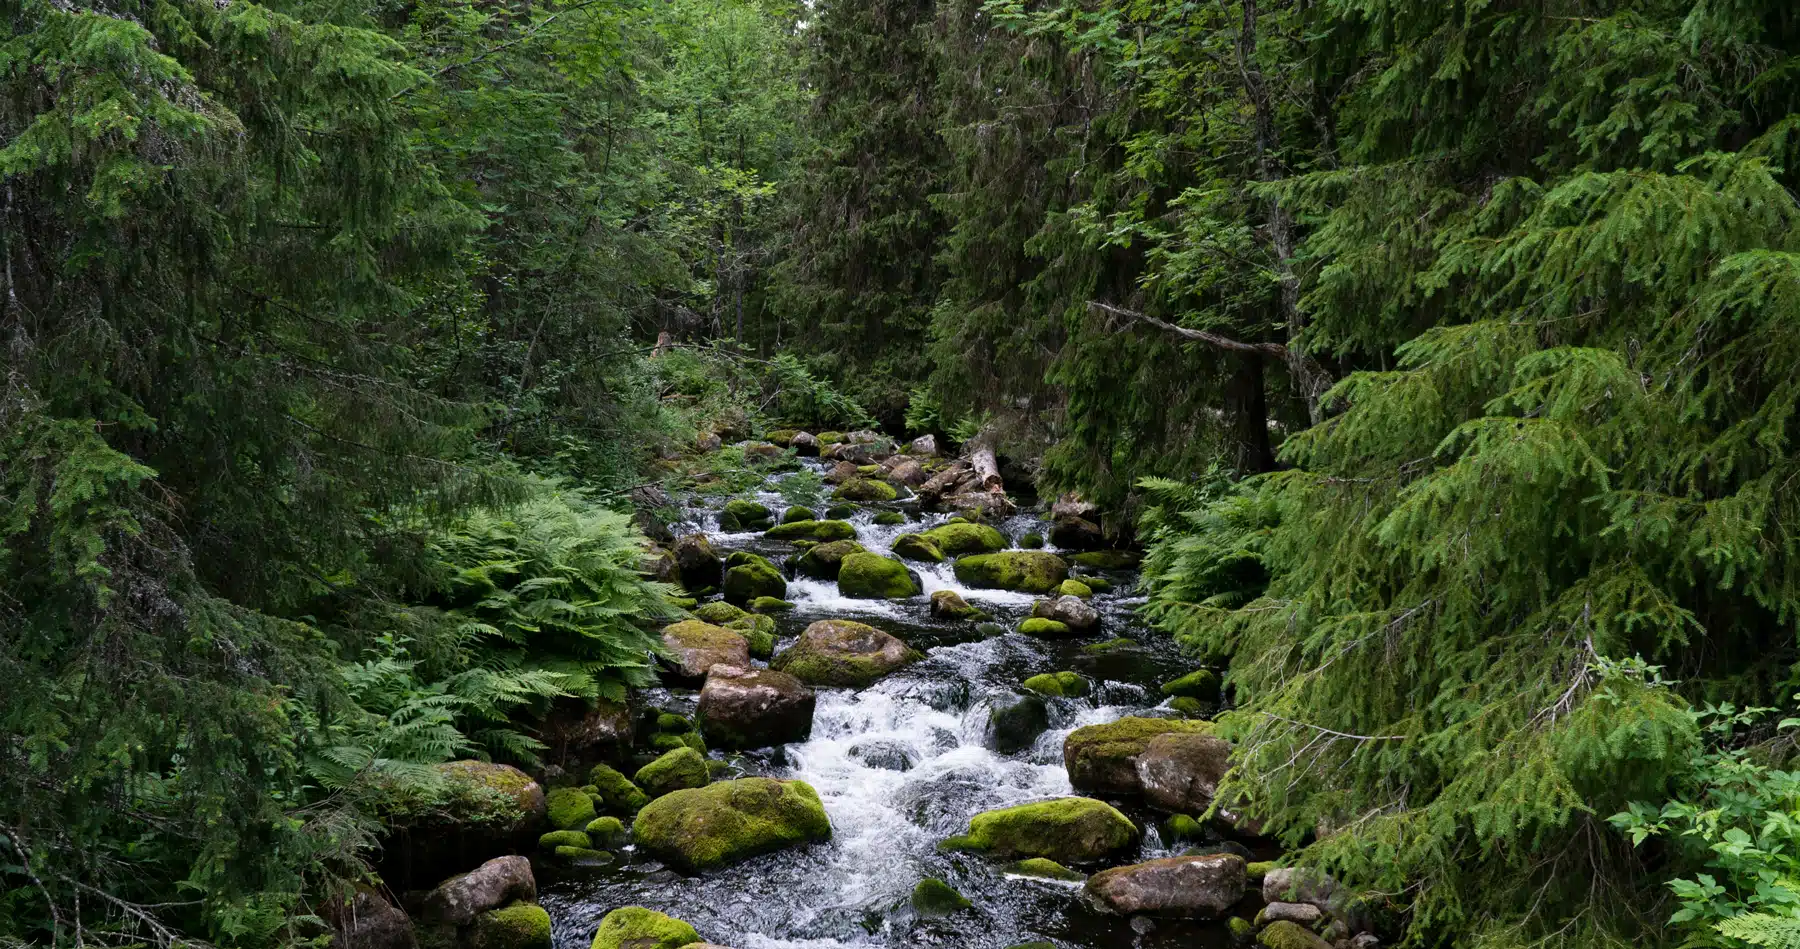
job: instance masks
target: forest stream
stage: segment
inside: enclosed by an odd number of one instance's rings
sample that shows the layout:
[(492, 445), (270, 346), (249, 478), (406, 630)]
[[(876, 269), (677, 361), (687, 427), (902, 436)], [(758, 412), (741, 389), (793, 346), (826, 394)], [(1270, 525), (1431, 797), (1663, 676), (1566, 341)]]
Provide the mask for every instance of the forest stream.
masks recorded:
[[(1099, 628), (1077, 639), (1045, 640), (1015, 631), (1038, 596), (962, 585), (948, 562), (912, 564), (923, 592), (901, 600), (844, 598), (834, 582), (789, 577), (790, 612), (776, 614), (779, 653), (812, 621), (841, 618), (862, 621), (896, 635), (927, 656), (862, 690), (820, 688), (810, 741), (728, 757), (729, 778), (754, 775), (804, 780), (819, 792), (833, 827), (830, 842), (772, 854), (704, 875), (683, 876), (630, 849), (613, 867), (540, 871), (541, 903), (550, 911), (559, 948), (586, 949), (602, 916), (621, 906), (642, 905), (691, 923), (705, 938), (742, 948), (948, 945), (985, 949), (1051, 938), (1058, 946), (1224, 946), (1232, 943), (1222, 921), (1153, 920), (1104, 914), (1083, 901), (1080, 884), (1010, 874), (1007, 862), (937, 850), (939, 841), (965, 831), (971, 816), (988, 809), (1073, 794), (1063, 761), (1063, 740), (1073, 729), (1130, 715), (1175, 716), (1156, 686), (1192, 668), (1165, 636), (1154, 635), (1137, 617), (1132, 571), (1108, 572), (1114, 586), (1091, 600), (1103, 617)], [(989, 713), (1024, 694), (1018, 684), (1034, 673), (1074, 669), (1093, 683), (1085, 698), (1047, 698), (1048, 727), (1024, 750), (999, 753)], [(718, 515), (726, 497), (689, 498), (675, 533), (705, 532), (721, 555), (744, 549), (782, 563), (796, 548), (756, 532), (721, 532)], [(860, 544), (886, 554), (898, 536), (942, 524), (951, 514), (920, 512), (913, 501), (862, 506), (852, 518)], [(939, 918), (920, 916), (907, 905), (913, 887), (928, 876), (945, 880), (972, 902), (973, 908)], [(1137, 855), (1118, 864), (1169, 856), (1216, 841), (1165, 841), (1157, 815), (1126, 809), (1144, 833)], [(936, 619), (930, 614), (930, 594), (950, 589), (994, 617), (991, 623)], [(661, 687), (639, 696), (644, 705), (691, 717), (698, 693)], [(996, 525), (1011, 543), (1043, 526), (1036, 513), (1019, 513)], [(786, 473), (773, 475), (753, 498), (777, 512), (786, 504), (776, 488)], [(880, 526), (874, 518), (881, 509), (902, 511), (905, 523)], [(802, 463), (821, 472), (830, 464), (806, 458)]]

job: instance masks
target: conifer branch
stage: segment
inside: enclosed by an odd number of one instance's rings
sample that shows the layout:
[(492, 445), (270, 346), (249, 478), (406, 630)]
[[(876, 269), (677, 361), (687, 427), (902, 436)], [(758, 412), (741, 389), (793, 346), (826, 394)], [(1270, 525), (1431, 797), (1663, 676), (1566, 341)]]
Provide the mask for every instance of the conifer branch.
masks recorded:
[(1182, 327), (1138, 311), (1128, 309), (1099, 301), (1090, 300), (1087, 305), (1093, 309), (1147, 324), (1185, 339), (1204, 343), (1222, 350), (1266, 355), (1285, 360), (1288, 355), (1288, 348), (1278, 343), (1246, 343), (1211, 332)]

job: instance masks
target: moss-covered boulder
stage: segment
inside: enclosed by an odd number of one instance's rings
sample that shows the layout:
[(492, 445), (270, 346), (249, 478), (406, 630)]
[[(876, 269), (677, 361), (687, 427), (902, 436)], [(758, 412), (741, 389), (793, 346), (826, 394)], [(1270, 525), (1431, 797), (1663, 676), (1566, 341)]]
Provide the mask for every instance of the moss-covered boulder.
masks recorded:
[(708, 738), (726, 748), (759, 748), (806, 740), (810, 735), (816, 699), (814, 692), (793, 675), (774, 669), (742, 669), (720, 666), (714, 669), (701, 692), (697, 713)]
[(754, 612), (763, 614), (792, 611), (796, 605), (791, 601), (774, 596), (759, 596), (749, 601), (748, 608)]
[(546, 802), (549, 821), (553, 827), (559, 830), (580, 830), (596, 817), (596, 808), (586, 792), (574, 787), (555, 788), (548, 793)]
[(722, 562), (706, 534), (695, 533), (682, 536), (676, 542), (673, 550), (681, 583), (689, 592), (717, 586), (721, 579), (723, 570)]
[(896, 487), (886, 482), (859, 476), (840, 485), (832, 495), (839, 500), (868, 503), (893, 501), (899, 497)]
[(703, 680), (708, 670), (716, 664), (749, 666), (749, 646), (745, 638), (733, 630), (695, 620), (688, 620), (663, 628), (662, 638), (668, 660), (666, 669), (670, 677), (680, 682), (696, 683)]
[(963, 522), (944, 524), (925, 532), (923, 536), (946, 555), (957, 556), (971, 554), (1000, 552), (1007, 547), (1006, 538), (996, 529), (987, 525)]
[(644, 907), (631, 906), (614, 910), (601, 920), (590, 949), (679, 949), (701, 941), (699, 934), (690, 924)]
[(1281, 920), (1270, 924), (1257, 934), (1257, 943), (1267, 949), (1331, 949), (1331, 944), (1298, 924), (1287, 920)]
[(1080, 598), (1087, 598), (1092, 596), (1094, 592), (1090, 586), (1080, 580), (1072, 578), (1063, 581), (1059, 586), (1056, 592), (1059, 596), (1074, 596)]
[(975, 851), (1002, 858), (1042, 857), (1064, 864), (1095, 863), (1134, 845), (1139, 837), (1137, 827), (1117, 809), (1101, 801), (1082, 797), (1068, 797), (983, 812), (972, 817), (967, 834), (944, 841), (944, 848)]
[(1132, 551), (1112, 550), (1098, 550), (1073, 554), (1071, 558), (1075, 564), (1097, 570), (1126, 570), (1135, 568), (1141, 560), (1140, 555)]
[(561, 846), (591, 847), (593, 843), (589, 836), (582, 830), (556, 830), (541, 835), (538, 842), (541, 849), (552, 851)]
[(794, 563), (796, 570), (803, 575), (821, 580), (837, 580), (843, 558), (851, 554), (865, 552), (865, 547), (853, 540), (841, 540), (817, 545), (804, 552)]
[(919, 588), (902, 562), (873, 553), (864, 552), (851, 554), (843, 558), (837, 579), (839, 591), (845, 597), (872, 599), (890, 599), (910, 597), (919, 594)]
[(1077, 634), (1074, 630), (1066, 624), (1052, 619), (1036, 617), (1032, 617), (1022, 621), (1018, 629), (1020, 633), (1029, 636), (1048, 639), (1067, 638)]
[(1182, 856), (1157, 859), (1102, 871), (1088, 878), (1085, 893), (1098, 904), (1116, 913), (1132, 915), (1139, 914), (1167, 917), (1212, 919), (1224, 915), (1243, 895), (1246, 883), (1243, 859), (1235, 854), (1214, 854), (1202, 856)]
[(932, 593), (930, 611), (933, 616), (942, 619), (960, 620), (983, 619), (989, 616), (986, 612), (969, 604), (962, 596), (952, 590), (939, 590)]
[(677, 791), (656, 800), (641, 810), (632, 828), (636, 844), (668, 865), (683, 872), (698, 872), (729, 865), (761, 854), (831, 838), (831, 825), (816, 791), (806, 783), (756, 777), (716, 783), (703, 788)]
[(1077, 672), (1070, 671), (1036, 674), (1022, 682), (1023, 689), (1046, 696), (1055, 697), (1079, 697), (1087, 695), (1090, 689), (1089, 681)]
[(614, 816), (602, 816), (596, 818), (587, 825), (585, 832), (592, 846), (603, 849), (615, 847), (624, 842), (625, 828), (621, 819)]
[(823, 620), (809, 625), (795, 644), (777, 655), (771, 665), (811, 685), (863, 688), (898, 668), (922, 657), (896, 637), (866, 624), (845, 620)]
[(965, 897), (943, 880), (935, 878), (925, 878), (918, 883), (910, 898), (910, 905), (919, 916), (929, 918), (944, 917), (972, 907), (972, 903)]
[(772, 525), (773, 515), (768, 507), (755, 501), (737, 499), (729, 502), (724, 506), (719, 516), (719, 527), (721, 531), (730, 532), (757, 531), (766, 530)]
[(439, 822), (462, 828), (491, 830), (499, 837), (527, 831), (535, 833), (537, 825), (547, 817), (547, 797), (540, 785), (523, 772), (509, 765), (463, 760), (436, 765), (435, 769), (444, 781), (446, 802), (438, 811)]
[(1088, 632), (1098, 627), (1101, 621), (1101, 615), (1097, 609), (1079, 596), (1060, 595), (1033, 604), (1032, 617), (1054, 620), (1078, 632)]
[(749, 614), (730, 624), (730, 628), (740, 633), (746, 639), (751, 657), (766, 660), (772, 656), (776, 637), (776, 625), (772, 617), (759, 614)]
[(893, 553), (900, 558), (920, 562), (938, 563), (945, 559), (945, 554), (921, 534), (903, 534), (896, 538), (892, 546)]
[(1074, 789), (1085, 793), (1113, 795), (1137, 795), (1143, 791), (1137, 768), (1137, 759), (1157, 736), (1172, 733), (1211, 734), (1211, 723), (1185, 720), (1127, 717), (1110, 723), (1083, 727), (1071, 732), (1064, 740), (1065, 765)]
[(1164, 683), (1161, 687), (1162, 695), (1192, 698), (1207, 702), (1214, 702), (1219, 699), (1221, 690), (1220, 678), (1215, 671), (1207, 669), (1199, 669)]
[(472, 924), (466, 940), (467, 949), (549, 949), (552, 945), (551, 919), (546, 910), (535, 904), (522, 902), (480, 914)]
[(980, 554), (961, 557), (955, 562), (955, 573), (959, 581), (970, 586), (1002, 589), (1043, 594), (1056, 589), (1067, 576), (1068, 566), (1062, 558), (1050, 553), (1039, 551), (1007, 551), (1002, 553)]
[(1045, 539), (1041, 534), (1033, 532), (1022, 535), (1019, 539), (1018, 547), (1029, 550), (1036, 550), (1045, 547)]
[(705, 758), (697, 751), (690, 747), (683, 746), (662, 755), (639, 770), (635, 777), (635, 783), (654, 799), (679, 790), (703, 787), (708, 783), (709, 773)]
[(827, 509), (826, 514), (827, 518), (838, 520), (846, 520), (855, 515), (857, 509), (855, 505), (839, 503)]
[(745, 611), (732, 603), (721, 601), (714, 601), (695, 607), (692, 612), (696, 619), (714, 625), (723, 626), (740, 619), (746, 615)]
[(893, 526), (904, 524), (907, 520), (905, 515), (897, 511), (879, 511), (874, 518), (874, 524), (885, 526)]
[(745, 559), (727, 569), (724, 579), (723, 594), (728, 602), (741, 605), (760, 598), (781, 599), (787, 594), (787, 583), (777, 568), (765, 558), (754, 555), (743, 555)]
[(799, 430), (787, 429), (770, 430), (764, 434), (764, 439), (769, 442), (780, 447), (789, 447), (794, 437), (800, 434)]
[(1010, 754), (1031, 747), (1049, 725), (1048, 710), (1042, 698), (1036, 695), (1004, 697), (994, 700), (989, 713), (989, 731), (992, 737), (995, 750), (1001, 754)]
[(605, 764), (594, 765), (589, 776), (589, 785), (595, 788), (594, 796), (600, 799), (599, 806), (609, 814), (621, 816), (634, 815), (650, 798), (624, 774)]
[(780, 540), (811, 540), (823, 543), (842, 540), (852, 540), (857, 535), (854, 526), (844, 520), (812, 520), (791, 522), (778, 525), (765, 532), (767, 538)]
[(789, 524), (802, 521), (812, 521), (816, 519), (816, 514), (813, 509), (805, 506), (795, 505), (786, 509), (781, 519), (781, 524)]
[(1010, 866), (1009, 872), (1022, 876), (1066, 882), (1079, 882), (1086, 879), (1086, 875), (1070, 869), (1055, 861), (1044, 858), (1029, 858)]

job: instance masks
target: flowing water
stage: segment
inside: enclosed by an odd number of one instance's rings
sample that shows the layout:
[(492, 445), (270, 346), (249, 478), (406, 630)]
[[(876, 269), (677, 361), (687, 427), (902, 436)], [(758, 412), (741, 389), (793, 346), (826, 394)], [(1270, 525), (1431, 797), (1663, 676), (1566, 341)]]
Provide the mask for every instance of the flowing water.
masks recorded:
[[(1073, 793), (1062, 764), (1062, 739), (1074, 728), (1131, 715), (1170, 715), (1155, 685), (1191, 668), (1166, 639), (1140, 623), (1130, 573), (1107, 574), (1116, 587), (1093, 598), (1104, 619), (1098, 632), (1073, 641), (1043, 641), (1011, 632), (1037, 599), (1029, 595), (963, 587), (948, 565), (914, 564), (925, 593), (903, 601), (844, 599), (833, 583), (790, 578), (787, 596), (797, 607), (776, 617), (782, 649), (809, 623), (826, 618), (854, 618), (896, 634), (928, 657), (861, 691), (820, 689), (810, 741), (727, 758), (731, 776), (760, 775), (805, 780), (819, 792), (834, 829), (830, 843), (768, 855), (701, 877), (684, 877), (631, 852), (616, 866), (541, 876), (541, 900), (554, 918), (558, 949), (585, 949), (601, 917), (618, 906), (644, 905), (693, 924), (704, 938), (740, 949), (932, 946), (996, 949), (1039, 939), (1070, 947), (1210, 947), (1230, 944), (1222, 925), (1125, 919), (1100, 913), (1082, 902), (1079, 885), (1009, 875), (1005, 864), (976, 855), (937, 852), (938, 841), (966, 830), (969, 817), (983, 810)], [(1082, 672), (1095, 686), (1084, 699), (1049, 699), (1051, 726), (1029, 750), (996, 753), (987, 720), (993, 701), (1021, 693), (1018, 683), (1032, 674), (1067, 669)], [(720, 533), (716, 513), (722, 499), (690, 501), (689, 520), (676, 531), (706, 530), (720, 553), (749, 549), (782, 563), (794, 549), (756, 533)], [(943, 878), (974, 903), (974, 909), (935, 919), (917, 917), (907, 906), (911, 891), (923, 877)], [(942, 622), (929, 617), (929, 593), (953, 589), (1009, 631), (985, 637), (967, 621)], [(864, 547), (886, 552), (896, 536), (942, 523), (949, 515), (909, 513), (906, 525), (877, 526), (869, 509), (852, 518)], [(1155, 814), (1126, 810), (1146, 832), (1138, 860), (1174, 854), (1158, 834)], [(655, 707), (691, 715), (698, 692), (654, 689), (643, 698)], [(1010, 540), (1045, 527), (1028, 513), (999, 526)], [(1118, 637), (1138, 640), (1136, 647), (1090, 655), (1080, 647)], [(770, 483), (756, 498), (778, 513), (788, 505)]]

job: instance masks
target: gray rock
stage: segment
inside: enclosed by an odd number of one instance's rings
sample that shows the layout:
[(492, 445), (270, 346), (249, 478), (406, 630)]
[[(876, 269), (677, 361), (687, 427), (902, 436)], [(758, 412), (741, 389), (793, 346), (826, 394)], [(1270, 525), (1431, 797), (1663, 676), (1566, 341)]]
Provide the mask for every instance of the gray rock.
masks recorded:
[(1323, 912), (1318, 906), (1308, 903), (1272, 902), (1267, 905), (1259, 915), (1258, 922), (1262, 924), (1284, 920), (1310, 927), (1323, 917)]
[(686, 683), (703, 680), (714, 665), (750, 667), (749, 643), (743, 636), (733, 630), (695, 620), (688, 620), (667, 626), (662, 632), (662, 639), (672, 661), (671, 676)]
[(1243, 860), (1235, 855), (1220, 854), (1207, 856), (1165, 858), (1103, 871), (1089, 877), (1084, 891), (1105, 909), (1122, 914), (1146, 914), (1171, 917), (1211, 919), (1224, 915), (1242, 896), (1246, 880)]
[(800, 432), (790, 440), (789, 447), (795, 451), (798, 456), (815, 456), (819, 454), (820, 448), (816, 435), (806, 432)]
[(1074, 596), (1061, 596), (1053, 599), (1039, 601), (1033, 606), (1032, 616), (1054, 620), (1063, 623), (1073, 630), (1086, 632), (1098, 627), (1101, 619), (1099, 612), (1085, 600)]
[(511, 855), (490, 860), (468, 873), (450, 878), (431, 891), (424, 900), (422, 915), (427, 922), (458, 926), (470, 924), (480, 913), (505, 906), (515, 901), (534, 902), (537, 892), (529, 860), (523, 856)]
[(792, 675), (772, 669), (752, 670), (737, 666), (715, 665), (711, 670), (700, 695), (697, 712), (701, 727), (709, 743), (729, 748), (758, 748), (805, 740), (810, 736), (816, 700), (814, 691)]
[(1379, 949), (1381, 942), (1378, 936), (1370, 933), (1363, 933), (1355, 936), (1350, 940), (1351, 949)]
[(1209, 809), (1218, 784), (1227, 769), (1231, 747), (1229, 743), (1209, 734), (1191, 732), (1162, 734), (1153, 738), (1135, 760), (1135, 768), (1146, 799), (1153, 806), (1175, 813), (1203, 813)]
[(1289, 902), (1309, 903), (1323, 910), (1329, 910), (1338, 889), (1338, 884), (1332, 877), (1319, 871), (1306, 868), (1279, 868), (1270, 871), (1265, 875), (1262, 886), (1263, 899), (1268, 903)]
[(723, 564), (705, 534), (696, 533), (680, 537), (675, 543), (674, 552), (682, 584), (689, 590), (697, 590), (709, 587), (717, 587), (721, 582), (723, 574)]
[(934, 435), (927, 434), (914, 439), (907, 447), (906, 453), (912, 455), (923, 457), (935, 457), (939, 451), (938, 445)]
[(989, 717), (990, 729), (993, 735), (995, 750), (1002, 754), (1010, 754), (1030, 747), (1048, 727), (1048, 713), (1046, 704), (1041, 697), (1035, 695), (1003, 697), (994, 701)]
[(343, 904), (329, 904), (322, 913), (332, 929), (332, 949), (416, 949), (416, 938), (413, 923), (406, 913), (391, 902), (379, 890), (359, 885), (350, 900)]

